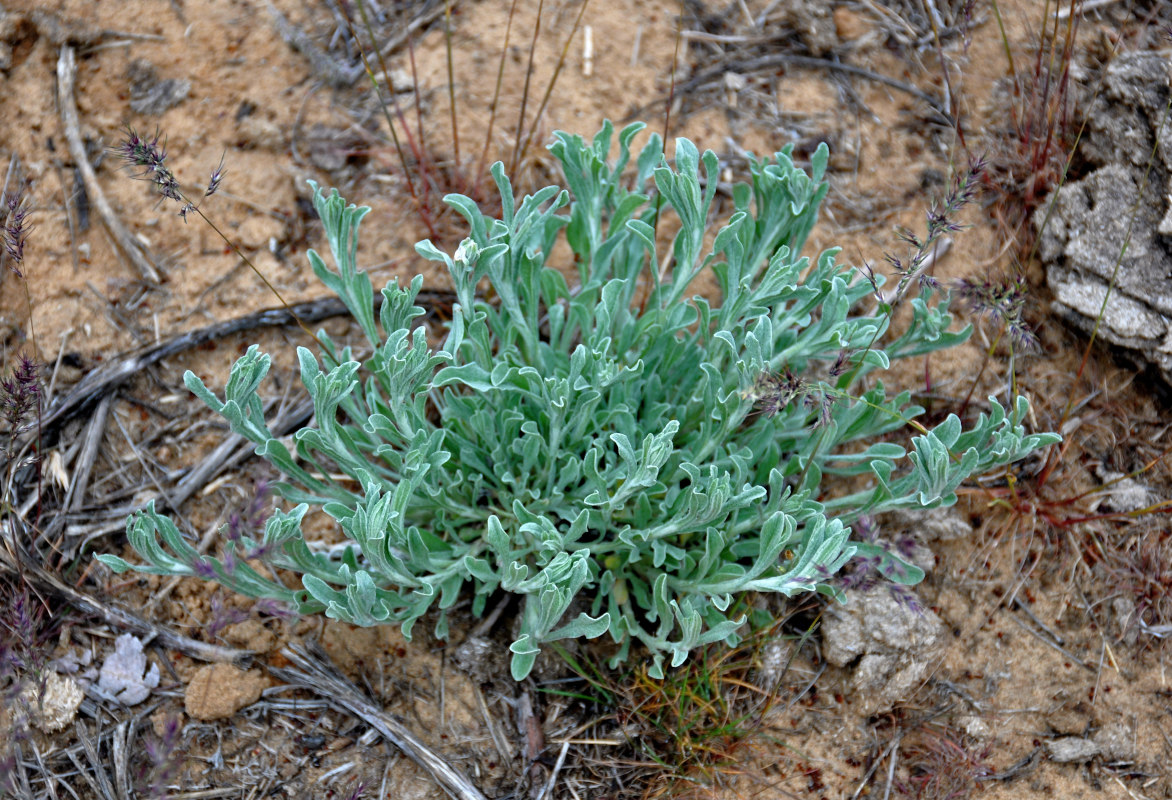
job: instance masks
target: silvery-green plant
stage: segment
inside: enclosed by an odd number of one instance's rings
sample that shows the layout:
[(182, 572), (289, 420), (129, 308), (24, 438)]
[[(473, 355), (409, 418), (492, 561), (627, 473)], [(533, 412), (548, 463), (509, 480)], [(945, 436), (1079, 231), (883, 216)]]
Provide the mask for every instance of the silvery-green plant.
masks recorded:
[[(542, 644), (565, 638), (610, 636), (618, 665), (636, 643), (650, 652), (655, 676), (705, 642), (736, 642), (747, 618), (738, 599), (746, 592), (834, 594), (833, 576), (852, 556), (883, 560), (888, 578), (914, 584), (923, 573), (872, 542), (852, 541), (850, 525), (862, 514), (952, 504), (957, 486), (969, 476), (1013, 461), (1058, 437), (1024, 432), (1025, 399), (1006, 409), (995, 400), (968, 431), (954, 415), (930, 430), (910, 421), (922, 412), (905, 392), (891, 398), (872, 374), (896, 358), (922, 355), (964, 341), (970, 329), (952, 331), (947, 299), (922, 286), (906, 331), (882, 345), (890, 314), (857, 311), (873, 286), (826, 251), (813, 264), (799, 255), (825, 193), (826, 146), (812, 157), (812, 176), (793, 164), (789, 148), (749, 167), (751, 182), (733, 187), (733, 217), (710, 238), (709, 219), (719, 174), (717, 156), (679, 138), (671, 166), (654, 135), (631, 164), (635, 124), (619, 133), (617, 160), (610, 162), (613, 132), (609, 122), (591, 142), (559, 132), (550, 149), (561, 165), (567, 188), (549, 187), (518, 200), (500, 163), (491, 170), (501, 197), (500, 219), (486, 215), (466, 196), (445, 198), (467, 221), (471, 233), (451, 256), (424, 241), (418, 253), (447, 265), (458, 301), (439, 349), (431, 349), (415, 301), (423, 280), (386, 286), (377, 314), (370, 278), (357, 266), (358, 227), (368, 210), (312, 187), (337, 271), (310, 251), (313, 272), (345, 301), (367, 340), (362, 358), (320, 332), (321, 353), (299, 349), (301, 379), (315, 402), (314, 424), (294, 435), (295, 452), (267, 429), (258, 390), (271, 361), (254, 346), (234, 365), (222, 401), (189, 371), (185, 383), (287, 477), (275, 490), (296, 507), (272, 515), (260, 540), (236, 541), (239, 551), (302, 576), (295, 589), (235, 558), (230, 562), (197, 553), (172, 523), (149, 506), (128, 520), (129, 540), (146, 565), (99, 555), (111, 569), (211, 578), (236, 591), (364, 626), (399, 623), (407, 637), (418, 618), (435, 608), (438, 636), (447, 635), (447, 610), (468, 594), (477, 615), (498, 591), (521, 596), (519, 634), (511, 645), (513, 677), (527, 676)], [(350, 541), (342, 550), (325, 551), (303, 540), (300, 522), (312, 505), (335, 519)], [(669, 259), (658, 251), (655, 222), (670, 209), (679, 225)], [(866, 488), (836, 493), (824, 478), (866, 476)], [(696, 279), (707, 272), (715, 278), (720, 301), (697, 294)], [(895, 440), (911, 423), (918, 431), (907, 449)]]

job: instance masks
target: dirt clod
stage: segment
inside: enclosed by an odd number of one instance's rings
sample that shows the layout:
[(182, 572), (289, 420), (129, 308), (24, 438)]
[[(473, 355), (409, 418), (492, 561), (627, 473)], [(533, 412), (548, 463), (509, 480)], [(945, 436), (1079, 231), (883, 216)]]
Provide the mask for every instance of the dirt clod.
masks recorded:
[(859, 700), (870, 715), (887, 710), (924, 678), (943, 646), (945, 628), (940, 619), (930, 610), (917, 611), (898, 599), (884, 586), (864, 591), (847, 591), (847, 603), (827, 608), (823, 630), (826, 659), (833, 665), (845, 667), (856, 659), (860, 659), (851, 679)]
[(72, 678), (53, 671), (48, 674), (43, 695), (36, 684), (29, 685), (23, 692), (23, 698), (28, 704), (32, 724), (46, 733), (52, 733), (63, 729), (72, 722), (84, 697), (84, 692), (78, 683)]
[(277, 636), (257, 620), (246, 620), (230, 626), (224, 630), (224, 637), (230, 644), (259, 653), (267, 653), (274, 649), (278, 642)]
[(255, 669), (245, 672), (226, 664), (208, 664), (197, 670), (187, 688), (185, 696), (185, 709), (188, 715), (199, 720), (210, 720), (226, 718), (259, 699), (261, 691), (267, 686), (267, 681), (262, 672)]

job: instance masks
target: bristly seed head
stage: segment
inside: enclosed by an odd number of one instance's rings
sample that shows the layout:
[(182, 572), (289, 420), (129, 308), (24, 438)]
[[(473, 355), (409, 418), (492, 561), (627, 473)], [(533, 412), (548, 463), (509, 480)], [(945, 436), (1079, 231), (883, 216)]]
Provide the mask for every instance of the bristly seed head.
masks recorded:
[(1023, 316), (1027, 287), (1024, 277), (1020, 275), (1012, 278), (959, 279), (954, 285), (954, 291), (967, 305), (971, 312), (1003, 325), (1018, 349), (1024, 352), (1035, 352), (1039, 345), (1037, 338)]
[(845, 373), (849, 365), (850, 359), (854, 351), (844, 348), (839, 351), (835, 361), (828, 371), (829, 377), (837, 377)]
[(23, 354), (13, 370), (11, 377), (0, 379), (0, 413), (9, 429), (10, 435), (14, 436), (36, 411), (40, 405), (41, 391), (39, 380), (39, 369), (37, 363)]
[(939, 291), (941, 285), (934, 277), (921, 270), (929, 256), (942, 236), (963, 230), (966, 226), (956, 221), (957, 213), (975, 198), (980, 177), (985, 169), (985, 160), (980, 157), (971, 160), (966, 170), (954, 176), (948, 194), (940, 201), (934, 204), (926, 214), (926, 236), (922, 238), (905, 229), (896, 229), (897, 238), (909, 245), (913, 252), (907, 260), (888, 254), (885, 258), (901, 279), (893, 298), (901, 298), (914, 277), (923, 290)]
[(160, 194), (172, 200), (182, 201), (179, 185), (172, 171), (166, 164), (167, 155), (164, 146), (160, 146), (158, 131), (149, 141), (139, 136), (133, 129), (128, 127), (126, 137), (116, 149), (127, 167), (141, 170), (134, 178), (155, 183)]
[[(174, 173), (166, 163), (167, 156), (165, 146), (161, 145), (158, 130), (149, 140), (139, 135), (133, 128), (127, 127), (125, 137), (114, 150), (126, 166), (135, 171), (134, 178), (154, 183), (161, 196), (180, 203), (179, 216), (186, 222), (188, 214), (198, 210), (198, 206), (185, 196)], [(219, 165), (212, 173), (204, 197), (214, 194), (220, 187), (224, 174), (223, 156)]]
[(215, 193), (218, 189), (222, 181), (224, 173), (224, 157), (222, 156), (219, 165), (211, 176), (204, 196), (207, 197)]
[(145, 738), (145, 751), (150, 762), (149, 766), (144, 768), (140, 776), (144, 783), (141, 794), (151, 800), (163, 800), (170, 796), (168, 788), (175, 780), (182, 765), (180, 749), (182, 744), (182, 728), (179, 715), (167, 715), (160, 735), (157, 739)]
[(786, 369), (783, 373), (768, 372), (762, 373), (757, 379), (752, 395), (759, 405), (759, 411), (767, 416), (774, 416), (796, 399), (805, 397), (810, 389), (803, 379)]
[(24, 277), (18, 266), (23, 261), (24, 249), (27, 237), (32, 228), (27, 225), (26, 220), (30, 210), (27, 200), (27, 190), (28, 186), (27, 182), (14, 192), (6, 193), (0, 213), (5, 215), (4, 223), (0, 230), (0, 236), (3, 240), (4, 248), (9, 260), (9, 268), (19, 277)]

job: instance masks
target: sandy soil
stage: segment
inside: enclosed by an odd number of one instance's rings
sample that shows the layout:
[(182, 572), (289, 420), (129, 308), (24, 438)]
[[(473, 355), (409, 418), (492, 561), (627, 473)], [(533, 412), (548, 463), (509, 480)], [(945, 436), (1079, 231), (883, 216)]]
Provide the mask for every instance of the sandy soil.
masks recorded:
[[(443, 277), (414, 253), (413, 242), (430, 235), (454, 245), (460, 231), (451, 220), (417, 213), (369, 80), (341, 88), (284, 40), (264, 2), (8, 2), (0, 24), (0, 158), (16, 157), (36, 205), (23, 279), (1, 276), (0, 323), (6, 365), (21, 351), (47, 364), (58, 393), (116, 355), (216, 322), (277, 305), (271, 291), (211, 229), (132, 180), (111, 152), (128, 126), (165, 137), (169, 163), (185, 186), (200, 191), (222, 158), (224, 187), (202, 207), (290, 303), (322, 297), (304, 251), (324, 246), (304, 182), (311, 178), (373, 208), (361, 250), (376, 284), (422, 272), (429, 287), (444, 289)], [(1016, 501), (974, 485), (958, 510), (974, 533), (932, 546), (935, 564), (919, 594), (948, 630), (945, 643), (913, 690), (880, 710), (856, 694), (853, 665), (826, 668), (816, 640), (799, 649), (783, 687), (793, 693), (738, 756), (742, 773), (713, 788), (679, 778), (675, 790), (718, 797), (807, 797), (912, 796), (942, 762), (971, 776), (969, 788), (924, 790), (923, 796), (1168, 797), (1168, 687), (1163, 643), (1128, 626), (1128, 585), (1103, 566), (1138, 539), (1164, 536), (1152, 520), (1065, 522), (1111, 508), (1094, 494), (1062, 507), (1057, 502), (1101, 487), (1096, 468), (1131, 472), (1167, 446), (1155, 391), (1099, 351), (1076, 379), (1083, 343), (1048, 315), (1044, 289), (1034, 289), (1027, 310), (1044, 354), (1021, 362), (1020, 389), (1034, 402), (1039, 430), (1059, 425), (1067, 397), (1086, 400), (1064, 431), (1074, 444), (1043, 498)], [(954, 97), (970, 152), (921, 100), (889, 85), (824, 69), (789, 66), (674, 101), (670, 131), (720, 153), (768, 152), (796, 139), (800, 155), (825, 140), (833, 149), (830, 196), (808, 252), (839, 245), (847, 262), (881, 265), (898, 225), (921, 231), (925, 211), (969, 153), (994, 152), (1007, 127), (1002, 85), (1010, 68), (991, 8), (976, 3), (969, 33), (919, 47), (891, 33), (902, 5), (882, 6), (864, 3), (782, 3), (787, 32), (776, 49), (845, 60), (938, 97)], [(219, 631), (217, 641), (258, 650), (269, 664), (281, 665), (280, 646), (299, 637), (318, 636), (343, 671), (366, 686), (491, 797), (503, 796), (528, 779), (546, 780), (562, 740), (582, 742), (589, 711), (567, 699), (520, 690), (504, 677), (477, 679), (453, 665), (453, 655), (476, 621), (466, 618), (446, 646), (424, 633), (408, 643), (397, 630), (251, 618)], [(294, 711), (273, 702), (293, 698), (262, 671), (214, 673), (185, 655), (154, 649), (163, 679), (141, 718), (159, 734), (172, 714), (186, 725), (181, 783), (188, 790), (229, 788), (243, 798), (282, 788), (289, 797), (345, 797), (360, 781), (401, 798), (439, 796), (421, 771), (386, 745), (369, 745), (352, 719), (309, 702)], [(580, 7), (577, 3), (545, 4), (523, 130), (533, 138), (516, 182), (536, 186), (550, 173), (541, 147), (556, 128), (592, 135), (604, 118), (640, 117), (661, 128), (674, 65), (681, 82), (713, 60), (718, 43), (695, 36), (677, 50), (676, 3), (609, 0), (585, 11), (595, 47), (589, 76), (576, 38), (541, 119), (533, 118)], [(224, 434), (181, 386), (187, 368), (217, 387), (249, 342), (257, 341), (274, 356), (277, 393), (292, 385), (292, 350), (305, 336), (291, 327), (226, 338), (169, 359), (124, 386), (113, 404), (92, 496), (141, 503), (125, 470), (140, 468), (130, 442), (149, 452), (156, 481), (200, 462)], [(459, 155), (451, 128), (442, 15), (413, 39), (414, 78), (407, 48), (395, 50), (387, 65), (396, 89), (418, 82), (424, 139), (450, 189), (471, 188), (488, 127), (508, 2), (456, 3), (452, 21)], [(100, 186), (114, 210), (158, 265), (162, 282), (146, 281), (113, 245), (92, 207), (84, 209), (58, 110), (56, 68), (62, 46), (76, 47), (79, 125)], [(167, 580), (118, 577), (87, 570), (90, 586), (198, 639), (224, 606), (246, 610), (248, 603), (185, 580), (154, 601)], [(923, 389), (926, 375), (943, 411), (977, 384), (973, 397), (1004, 391), (1008, 370), (1004, 348), (981, 370), (993, 333), (981, 331), (967, 346), (896, 372), (909, 388)], [(1010, 266), (1016, 248), (985, 207), (972, 206), (934, 273), (943, 280)], [(487, 153), (508, 162), (515, 146), (536, 4), (519, 4)], [(247, 505), (266, 469), (249, 460), (182, 506), (182, 524), (201, 537)], [(1015, 0), (999, 8), (1018, 67), (1029, 62), (1044, 4)], [(327, 48), (336, 26), (335, 16), (310, 4), (276, 0), (283, 17)], [(547, 744), (539, 765), (528, 766), (515, 712), (521, 697), (535, 697)], [(1112, 742), (1087, 760), (1058, 764), (1048, 747), (1059, 737)], [(572, 755), (553, 797), (604, 796)], [(61, 634), (58, 650), (113, 648), (105, 633), (74, 626)], [(137, 112), (160, 82), (172, 81), (175, 104)], [(1092, 45), (1117, 33), (1108, 19), (1084, 21), (1082, 37)], [(116, 523), (87, 545), (89, 550), (122, 549)], [(41, 754), (77, 741), (69, 728), (39, 740)], [(778, 4), (748, 2), (704, 13), (758, 14)], [(1162, 465), (1140, 479), (1166, 498), (1169, 483)], [(353, 334), (344, 318), (323, 325), (338, 338)], [(66, 440), (80, 440), (83, 421), (66, 428)], [(651, 792), (669, 780), (652, 771)]]

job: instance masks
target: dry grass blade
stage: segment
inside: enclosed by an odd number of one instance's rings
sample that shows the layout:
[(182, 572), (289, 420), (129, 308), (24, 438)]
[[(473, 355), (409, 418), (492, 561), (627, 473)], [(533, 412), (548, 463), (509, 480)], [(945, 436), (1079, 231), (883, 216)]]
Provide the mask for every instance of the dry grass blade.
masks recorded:
[(544, 0), (539, 0), (536, 18), (533, 29), (519, 110), (515, 143), (513, 152), (509, 162), (507, 172), (512, 175), (516, 174), (521, 152), (525, 115), (530, 93), (530, 85), (534, 68), (534, 60), (544, 5)]
[(87, 726), (79, 719), (74, 726), (91, 768), (93, 779), (89, 779), (89, 772), (83, 772), (101, 799), (106, 800), (128, 800), (115, 792), (114, 787), (110, 781), (100, 757), (98, 749), (99, 743), (90, 737)]
[(157, 267), (115, 213), (107, 201), (87, 156), (80, 132), (79, 116), (75, 98), (76, 58), (74, 49), (66, 44), (61, 49), (57, 64), (58, 102), (63, 131), (76, 166), (83, 179), (87, 193), (117, 248), (134, 267), (144, 280), (157, 284), (162, 281)]
[(112, 395), (106, 395), (100, 401), (86, 428), (83, 446), (74, 473), (74, 478), (70, 485), (62, 506), (66, 511), (77, 511), (83, 505), (93, 467), (97, 456), (106, 426)]
[[(555, 67), (528, 132), (525, 136), (523, 144), (520, 144), (519, 158), (515, 157), (513, 166), (514, 168), (525, 159), (532, 142), (534, 134), (537, 129), (544, 114), (559, 76), (564, 66), (570, 47), (579, 28), (586, 10), (589, 4), (589, 0), (583, 0), (570, 32), (567, 37)], [(518, 143), (521, 142), (521, 128), (518, 127)], [(521, 109), (524, 115), (524, 102)]]
[[(430, 184), (427, 173), (428, 160), (421, 144), (412, 136), (410, 127), (393, 91), (387, 91), (391, 103), (379, 102), (402, 169), (407, 190), (431, 236), (438, 239), (438, 232), (430, 204)], [(349, 16), (344, 15), (349, 35), (357, 45), (363, 66), (376, 92), (381, 98), (382, 92), (365, 49)], [(360, 0), (358, 9), (370, 39), (372, 49), (384, 76), (390, 75), (384, 59), (384, 52), (378, 48), (365, 3)], [(420, 183), (418, 187), (411, 175), (411, 171), (388, 107), (392, 109), (402, 128), (404, 136), (420, 171)], [(415, 85), (415, 97), (418, 104), (419, 88), (416, 80)], [(409, 33), (405, 39), (410, 43)]]
[(387, 713), (335, 670), (324, 653), (312, 646), (289, 645), (280, 652), (299, 669), (269, 668), (274, 675), (291, 684), (313, 691), (329, 701), (334, 706), (347, 711), (364, 720), (429, 774), (444, 791), (457, 800), (487, 800), (483, 794), (459, 771), (433, 751), (399, 721)]
[(486, 130), (484, 144), (476, 169), (473, 187), (473, 194), (479, 196), (481, 180), (486, 172), (486, 166), (491, 143), (496, 114), (503, 84), (503, 78), (510, 37), (517, 6), (517, 0), (512, 0), (507, 17), (505, 33), (501, 47), (501, 53), (498, 65), (495, 87), (490, 107), (494, 112), (490, 114)]

